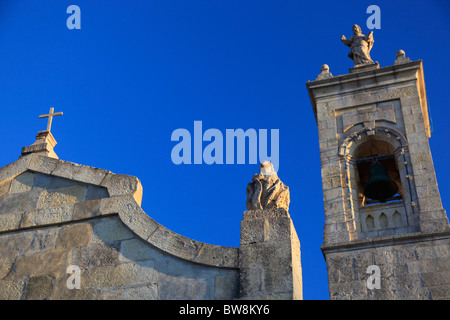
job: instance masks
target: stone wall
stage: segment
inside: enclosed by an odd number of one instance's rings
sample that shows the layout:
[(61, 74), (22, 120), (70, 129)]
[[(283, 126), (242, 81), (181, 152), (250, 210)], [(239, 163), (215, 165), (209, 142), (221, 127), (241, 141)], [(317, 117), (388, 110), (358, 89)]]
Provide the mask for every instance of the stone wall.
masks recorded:
[[(116, 175), (108, 171), (80, 165), (31, 153), (17, 161), (0, 169), (0, 299), (235, 299), (239, 297), (238, 248), (216, 246), (192, 240), (172, 232), (151, 219), (140, 207), (142, 188), (138, 179), (123, 175)], [(73, 271), (67, 269), (73, 265), (80, 268), (80, 289), (69, 289), (67, 282)]]
[[(407, 300), (450, 299), (450, 234), (441, 233), (425, 236), (419, 233), (408, 236), (381, 239), (377, 241), (365, 240), (350, 244), (340, 246), (322, 247), (326, 258), (329, 282), (330, 299), (345, 299), (364, 300), (368, 299), (381, 300)], [(371, 288), (367, 286), (367, 280), (374, 273), (367, 268), (374, 265), (380, 268), (380, 288)]]
[[(0, 299), (232, 299), (237, 297), (239, 289), (238, 277), (235, 269), (213, 267), (187, 262), (156, 248), (138, 237), (122, 223), (117, 214), (94, 219), (84, 220), (62, 225), (55, 225), (42, 228), (33, 228), (19, 232), (0, 234)], [(71, 273), (66, 273), (69, 265), (77, 265), (81, 270), (81, 288), (69, 290), (66, 283)]]

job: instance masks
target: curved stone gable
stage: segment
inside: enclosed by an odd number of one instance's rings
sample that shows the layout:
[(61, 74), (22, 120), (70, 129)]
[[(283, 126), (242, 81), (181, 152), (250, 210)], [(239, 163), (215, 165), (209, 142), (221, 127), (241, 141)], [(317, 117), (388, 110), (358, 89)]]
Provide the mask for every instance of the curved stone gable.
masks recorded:
[[(207, 265), (234, 268), (238, 268), (238, 248), (218, 246), (197, 241), (178, 234), (164, 227), (148, 216), (140, 207), (142, 196), (142, 187), (140, 181), (135, 177), (119, 174), (115, 174), (109, 171), (34, 154), (19, 158), (20, 159), (0, 169), (0, 191), (9, 190), (16, 185), (21, 184), (15, 178), (29, 172), (45, 175), (53, 178), (106, 189), (108, 196), (103, 195), (100, 199), (85, 199), (66, 204), (62, 202), (64, 210), (46, 205), (41, 208), (33, 207), (28, 210), (17, 212), (0, 206), (0, 232), (4, 232), (69, 222), (107, 215), (117, 214), (121, 220), (126, 226), (143, 240), (156, 247), (176, 257), (193, 262)], [(22, 201), (30, 205), (30, 197), (40, 196), (36, 194), (26, 197), (22, 196)], [(60, 182), (64, 189), (70, 188), (69, 183)], [(37, 186), (29, 185), (27, 190), (31, 193), (32, 188), (37, 189)]]
[[(196, 241), (175, 233), (156, 222), (141, 209), (142, 187), (138, 179), (131, 176), (114, 174), (109, 171), (77, 164), (31, 153), (0, 169), (0, 299), (222, 299), (235, 299), (239, 297), (238, 248), (222, 247)], [(74, 270), (79, 270), (80, 288), (70, 288), (71, 276), (75, 276)]]

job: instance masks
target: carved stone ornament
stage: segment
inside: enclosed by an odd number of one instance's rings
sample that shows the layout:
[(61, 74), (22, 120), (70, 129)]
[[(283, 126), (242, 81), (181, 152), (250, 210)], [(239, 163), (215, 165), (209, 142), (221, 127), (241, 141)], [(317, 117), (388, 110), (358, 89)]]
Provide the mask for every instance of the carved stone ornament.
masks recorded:
[(273, 167), (272, 163), (268, 161), (261, 162), (259, 174), (253, 175), (252, 182), (247, 185), (247, 199), (246, 204), (247, 210), (262, 210), (274, 208), (284, 208), (287, 212), (289, 208), (290, 196), (289, 187), (284, 184), (279, 178)]
[(361, 65), (370, 64), (374, 64), (370, 56), (370, 52), (373, 46), (374, 40), (373, 35), (373, 31), (370, 31), (368, 35), (362, 34), (361, 29), (358, 25), (354, 24), (352, 28), (354, 34), (349, 40), (342, 34), (341, 40), (346, 46), (350, 47), (351, 51), (348, 56), (352, 59), (356, 66)]

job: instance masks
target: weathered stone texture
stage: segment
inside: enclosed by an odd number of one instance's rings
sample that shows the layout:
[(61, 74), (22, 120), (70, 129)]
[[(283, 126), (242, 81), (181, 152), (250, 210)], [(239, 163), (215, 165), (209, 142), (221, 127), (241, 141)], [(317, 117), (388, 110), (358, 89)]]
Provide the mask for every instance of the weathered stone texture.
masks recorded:
[[(0, 169), (0, 222), (0, 299), (234, 299), (239, 297), (239, 278), (237, 261), (238, 249), (206, 244), (178, 235), (158, 224), (142, 211), (139, 204), (143, 192), (138, 179), (129, 176), (115, 175), (105, 170), (87, 167), (33, 154), (22, 157), (13, 164)], [(71, 275), (66, 269), (73, 265), (78, 266), (80, 271), (80, 289), (68, 289), (67, 282)]]
[[(29, 211), (43, 209), (47, 210), (51, 208), (56, 208), (67, 205), (71, 205), (88, 200), (104, 198), (108, 197), (108, 193), (105, 188), (90, 185), (80, 182), (29, 171), (25, 171), (9, 181), (3, 182), (0, 188), (0, 195), (2, 196), (0, 204), (0, 214), (15, 213), (21, 213)], [(41, 215), (40, 211), (37, 215)]]
[(43, 276), (38, 276), (30, 277), (27, 282), (25, 289), (25, 294), (24, 299), (29, 300), (39, 300), (48, 299), (51, 295), (53, 291), (53, 283), (54, 277), (51, 275), (45, 275)]
[(241, 241), (239, 251), (240, 279), (240, 299), (302, 299), (303, 297), (300, 245), (296, 232), (288, 213), (284, 208), (273, 208), (265, 210), (251, 210), (244, 212), (244, 217), (241, 223)]
[[(431, 236), (427, 239), (422, 238), (417, 234), (417, 239), (412, 239), (406, 237), (391, 241), (388, 244), (372, 247), (366, 243), (360, 247), (342, 247), (341, 249), (324, 247), (328, 269), (330, 299), (346, 299), (365, 300), (370, 299), (397, 300), (450, 299), (450, 236)], [(380, 267), (381, 283), (381, 288), (368, 289), (367, 280), (372, 273), (367, 273), (367, 268), (372, 265)]]
[[(104, 218), (42, 229), (36, 229), (14, 233), (0, 234), (1, 255), (0, 278), (1, 297), (5, 299), (233, 299), (238, 297), (239, 288), (237, 270), (217, 268), (193, 264), (170, 255), (152, 246), (129, 231), (117, 216)], [(81, 270), (81, 289), (68, 289), (66, 283), (69, 276), (66, 270), (69, 265), (78, 265)]]

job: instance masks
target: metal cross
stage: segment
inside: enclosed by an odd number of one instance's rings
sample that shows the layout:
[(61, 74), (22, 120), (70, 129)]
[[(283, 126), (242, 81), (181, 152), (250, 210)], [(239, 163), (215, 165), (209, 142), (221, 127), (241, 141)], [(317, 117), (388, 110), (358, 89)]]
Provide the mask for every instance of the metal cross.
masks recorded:
[(40, 115), (39, 118), (48, 118), (47, 127), (47, 131), (49, 131), (50, 133), (52, 121), (53, 116), (56, 116), (63, 115), (63, 112), (61, 112), (53, 113), (54, 109), (55, 108), (51, 107), (49, 113), (44, 115)]

